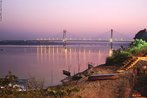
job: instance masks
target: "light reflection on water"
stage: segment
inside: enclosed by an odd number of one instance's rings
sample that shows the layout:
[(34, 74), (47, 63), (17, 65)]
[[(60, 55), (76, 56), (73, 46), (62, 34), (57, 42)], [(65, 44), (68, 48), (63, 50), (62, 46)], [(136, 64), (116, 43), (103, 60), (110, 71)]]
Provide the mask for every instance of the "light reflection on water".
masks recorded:
[[(0, 46), (1, 49), (3, 49), (3, 51), (0, 51), (0, 77), (2, 77), (6, 75), (9, 70), (10, 70), (16, 75), (21, 78), (27, 78), (31, 75), (32, 76), (38, 77), (36, 78), (45, 80), (45, 86), (51, 85), (55, 85), (59, 84), (61, 79), (65, 78), (66, 77), (62, 74), (62, 70), (66, 70), (70, 71), (72, 75), (76, 73), (84, 70), (87, 69), (87, 64), (90, 62), (94, 63), (96, 65), (104, 63), (107, 56), (109, 56), (109, 50), (110, 52), (109, 46), (105, 45), (98, 45), (94, 46), (88, 45), (90, 46), (84, 46), (81, 45), (77, 46), (69, 46), (65, 47), (59, 46)], [(113, 47), (116, 48), (118, 48), (118, 46)]]

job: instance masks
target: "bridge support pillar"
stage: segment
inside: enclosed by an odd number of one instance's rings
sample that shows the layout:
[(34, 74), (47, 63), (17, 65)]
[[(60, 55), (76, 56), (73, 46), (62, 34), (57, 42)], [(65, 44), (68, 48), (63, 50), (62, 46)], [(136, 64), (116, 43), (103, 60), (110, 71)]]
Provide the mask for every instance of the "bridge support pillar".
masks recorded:
[(113, 29), (111, 29), (111, 34), (110, 41), (110, 45), (109, 56), (112, 56), (113, 52)]
[(66, 46), (66, 40), (67, 42), (66, 35), (67, 31), (65, 30), (63, 30), (63, 46)]
[(111, 50), (113, 47), (113, 29), (111, 29), (111, 36), (110, 40), (111, 46)]

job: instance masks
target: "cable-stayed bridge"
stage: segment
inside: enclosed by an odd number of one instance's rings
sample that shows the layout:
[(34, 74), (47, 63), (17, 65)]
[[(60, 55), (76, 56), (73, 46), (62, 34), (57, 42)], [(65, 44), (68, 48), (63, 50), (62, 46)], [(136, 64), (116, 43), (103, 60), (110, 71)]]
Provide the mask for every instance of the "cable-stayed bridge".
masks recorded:
[[(0, 45), (65, 45), (63, 46), (67, 45), (82, 44), (90, 44), (105, 43), (110, 43), (112, 47), (113, 42), (114, 43), (130, 43), (134, 40), (133, 39), (129, 40), (124, 34), (116, 33), (117, 32), (112, 29), (109, 31), (105, 33), (107, 34), (103, 33), (101, 35), (97, 36), (94, 38), (69, 38), (67, 35), (67, 31), (65, 30), (63, 30), (63, 34), (62, 38), (39, 38), (35, 40), (8, 40), (0, 41)], [(118, 36), (115, 35), (117, 34)]]
[[(67, 35), (67, 31), (65, 30), (63, 30), (63, 37), (61, 38), (38, 38), (35, 40), (39, 41), (43, 41), (58, 42), (62, 42), (66, 44), (67, 43), (78, 42), (76, 43), (80, 42), (78, 43), (82, 42), (86, 42), (89, 43), (90, 42), (94, 43), (101, 42), (131, 42), (134, 40), (132, 39), (128, 39), (126, 35), (122, 34), (117, 32), (112, 29), (111, 30), (105, 33), (100, 34), (97, 38), (69, 38)], [(116, 34), (118, 35), (115, 35)]]

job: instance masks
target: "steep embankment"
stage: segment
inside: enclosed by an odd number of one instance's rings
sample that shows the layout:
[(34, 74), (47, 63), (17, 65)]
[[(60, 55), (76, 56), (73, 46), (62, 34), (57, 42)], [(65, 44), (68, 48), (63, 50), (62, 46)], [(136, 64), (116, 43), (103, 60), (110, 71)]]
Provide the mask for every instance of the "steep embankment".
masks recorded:
[(135, 84), (133, 89), (135, 90), (133, 91), (136, 91), (140, 93), (140, 95), (145, 96), (147, 96), (147, 74), (143, 74), (145, 75), (140, 75), (136, 77), (136, 79)]
[[(131, 95), (133, 84), (133, 79), (131, 71), (127, 71), (123, 73), (115, 73), (118, 75), (118, 79), (112, 80), (103, 80), (91, 81), (87, 81), (86, 77), (83, 81), (81, 81), (75, 84), (69, 85), (72, 86), (79, 88), (80, 91), (76, 93), (74, 93), (69, 97), (74, 98), (78, 98), (76, 97), (83, 98), (129, 98)], [(107, 66), (100, 66), (92, 69), (96, 73), (113, 73), (115, 72), (117, 68), (114, 66), (109, 67)]]
[[(90, 68), (83, 72), (79, 73), (69, 78), (72, 79), (66, 84), (65, 85), (66, 88), (70, 88), (75, 87), (73, 88), (78, 88), (79, 91), (78, 92), (74, 92), (70, 93), (67, 97), (64, 98), (147, 98), (141, 96), (147, 96), (147, 75), (142, 69), (142, 67), (147, 66), (147, 62), (145, 62), (147, 58), (145, 57), (134, 57), (127, 60), (122, 67), (116, 66), (107, 66), (103, 65), (95, 67)], [(88, 77), (94, 74), (102, 75), (105, 74), (115, 74), (118, 78), (110, 80), (109, 79), (105, 80), (88, 81)], [(139, 68), (140, 70), (141, 71), (136, 73), (135, 70)], [(135, 95), (140, 94), (139, 97), (134, 97), (131, 95)], [(119, 73), (117, 72), (120, 70), (124, 70)], [(73, 79), (72, 77), (73, 77), (75, 78)], [(64, 88), (64, 84), (63, 87)]]

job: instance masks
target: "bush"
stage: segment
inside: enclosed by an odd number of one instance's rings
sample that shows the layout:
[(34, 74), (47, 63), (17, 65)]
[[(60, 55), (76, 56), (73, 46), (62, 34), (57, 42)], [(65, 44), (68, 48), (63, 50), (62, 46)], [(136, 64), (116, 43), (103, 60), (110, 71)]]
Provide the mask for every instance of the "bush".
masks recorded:
[(116, 51), (114, 51), (112, 56), (107, 58), (106, 61), (106, 65), (118, 64), (119, 65), (120, 64), (132, 56), (132, 54), (126, 51), (114, 50)]
[(131, 47), (130, 48), (138, 47), (139, 48), (146, 46), (147, 46), (147, 42), (143, 41), (145, 40), (139, 39), (135, 39), (134, 42), (131, 43)]
[(143, 54), (147, 52), (147, 42), (146, 42), (141, 39), (136, 39), (131, 45), (130, 49), (129, 47), (129, 52), (133, 54), (135, 56), (143, 56), (139, 54)]
[(136, 39), (135, 41), (131, 43), (130, 47), (127, 49), (122, 49), (114, 50), (112, 56), (107, 58), (106, 61), (106, 65), (112, 65), (116, 64), (119, 65), (126, 60), (132, 56), (143, 56), (147, 55), (147, 42), (146, 42), (141, 39)]

